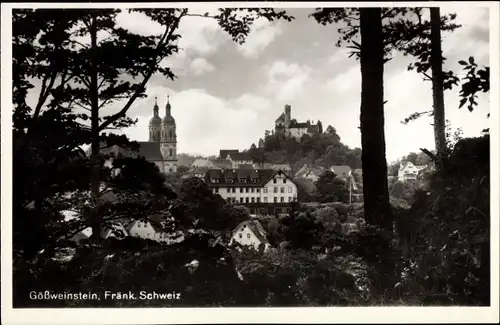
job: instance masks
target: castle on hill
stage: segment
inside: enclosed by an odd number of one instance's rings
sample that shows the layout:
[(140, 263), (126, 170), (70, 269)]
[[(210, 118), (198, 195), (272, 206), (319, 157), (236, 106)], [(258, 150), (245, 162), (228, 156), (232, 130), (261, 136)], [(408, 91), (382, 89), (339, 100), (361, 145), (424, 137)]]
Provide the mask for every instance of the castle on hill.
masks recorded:
[(309, 120), (305, 122), (300, 123), (291, 117), (291, 105), (285, 105), (284, 113), (283, 113), (276, 119), (275, 124), (275, 134), (280, 135), (286, 138), (293, 138), (299, 141), (305, 133), (310, 136), (317, 134), (321, 134), (323, 131), (322, 123), (318, 120), (317, 124), (312, 124)]

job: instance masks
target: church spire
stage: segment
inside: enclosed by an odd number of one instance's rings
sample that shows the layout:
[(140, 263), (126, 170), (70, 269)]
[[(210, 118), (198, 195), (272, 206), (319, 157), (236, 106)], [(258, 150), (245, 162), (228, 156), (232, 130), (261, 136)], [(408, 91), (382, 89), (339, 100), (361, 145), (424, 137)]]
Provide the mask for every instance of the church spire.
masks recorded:
[(170, 97), (168, 93), (167, 95), (167, 99), (166, 110), (166, 114), (167, 116), (171, 116), (171, 106), (169, 101), (169, 97)]
[(154, 111), (154, 116), (159, 116), (159, 107), (157, 103), (157, 98), (155, 95), (155, 104), (153, 109)]

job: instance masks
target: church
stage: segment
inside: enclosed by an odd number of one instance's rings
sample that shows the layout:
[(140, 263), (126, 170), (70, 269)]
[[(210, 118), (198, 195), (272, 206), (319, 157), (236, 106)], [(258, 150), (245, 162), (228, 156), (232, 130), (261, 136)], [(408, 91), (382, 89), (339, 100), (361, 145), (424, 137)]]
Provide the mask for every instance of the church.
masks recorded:
[(138, 152), (129, 150), (116, 146), (109, 148), (101, 149), (101, 153), (112, 153), (127, 156), (142, 156), (148, 161), (156, 164), (160, 171), (165, 174), (175, 173), (177, 170), (177, 149), (176, 122), (172, 115), (172, 108), (170, 102), (168, 95), (165, 110), (165, 115), (162, 119), (159, 115), (159, 108), (156, 97), (153, 109), (153, 116), (149, 122), (149, 141), (136, 141), (139, 146)]
[(172, 108), (170, 102), (168, 95), (165, 110), (165, 115), (162, 120), (159, 115), (159, 108), (156, 97), (153, 109), (153, 116), (149, 123), (149, 142), (138, 142), (140, 146), (140, 155), (144, 156), (147, 160), (155, 163), (162, 172), (166, 174), (177, 172), (177, 147), (176, 124), (171, 112)]

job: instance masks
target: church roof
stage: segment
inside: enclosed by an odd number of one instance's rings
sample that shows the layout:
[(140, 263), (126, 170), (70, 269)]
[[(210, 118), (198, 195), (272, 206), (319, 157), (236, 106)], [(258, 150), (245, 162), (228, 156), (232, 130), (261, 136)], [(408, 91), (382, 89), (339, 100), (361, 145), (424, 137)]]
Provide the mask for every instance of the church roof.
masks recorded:
[(158, 116), (153, 116), (150, 120), (149, 124), (151, 125), (155, 125), (160, 126), (162, 122), (161, 118)]

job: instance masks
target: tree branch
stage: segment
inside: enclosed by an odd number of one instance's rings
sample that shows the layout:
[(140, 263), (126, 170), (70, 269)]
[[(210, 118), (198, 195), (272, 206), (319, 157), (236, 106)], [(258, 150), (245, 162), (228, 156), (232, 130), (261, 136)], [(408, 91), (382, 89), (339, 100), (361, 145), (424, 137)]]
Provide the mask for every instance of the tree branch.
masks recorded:
[(164, 34), (158, 44), (155, 50), (156, 59), (150, 64), (149, 71), (142, 81), (137, 89), (132, 96), (121, 110), (108, 118), (105, 122), (103, 122), (99, 128), (99, 132), (105, 129), (111, 124), (119, 119), (125, 115), (132, 104), (139, 95), (153, 74), (155, 70), (156, 62), (158, 58), (158, 53), (160, 48), (169, 42), (172, 35), (177, 28), (182, 17), (186, 15), (183, 11), (179, 16), (171, 28), (167, 26)]

